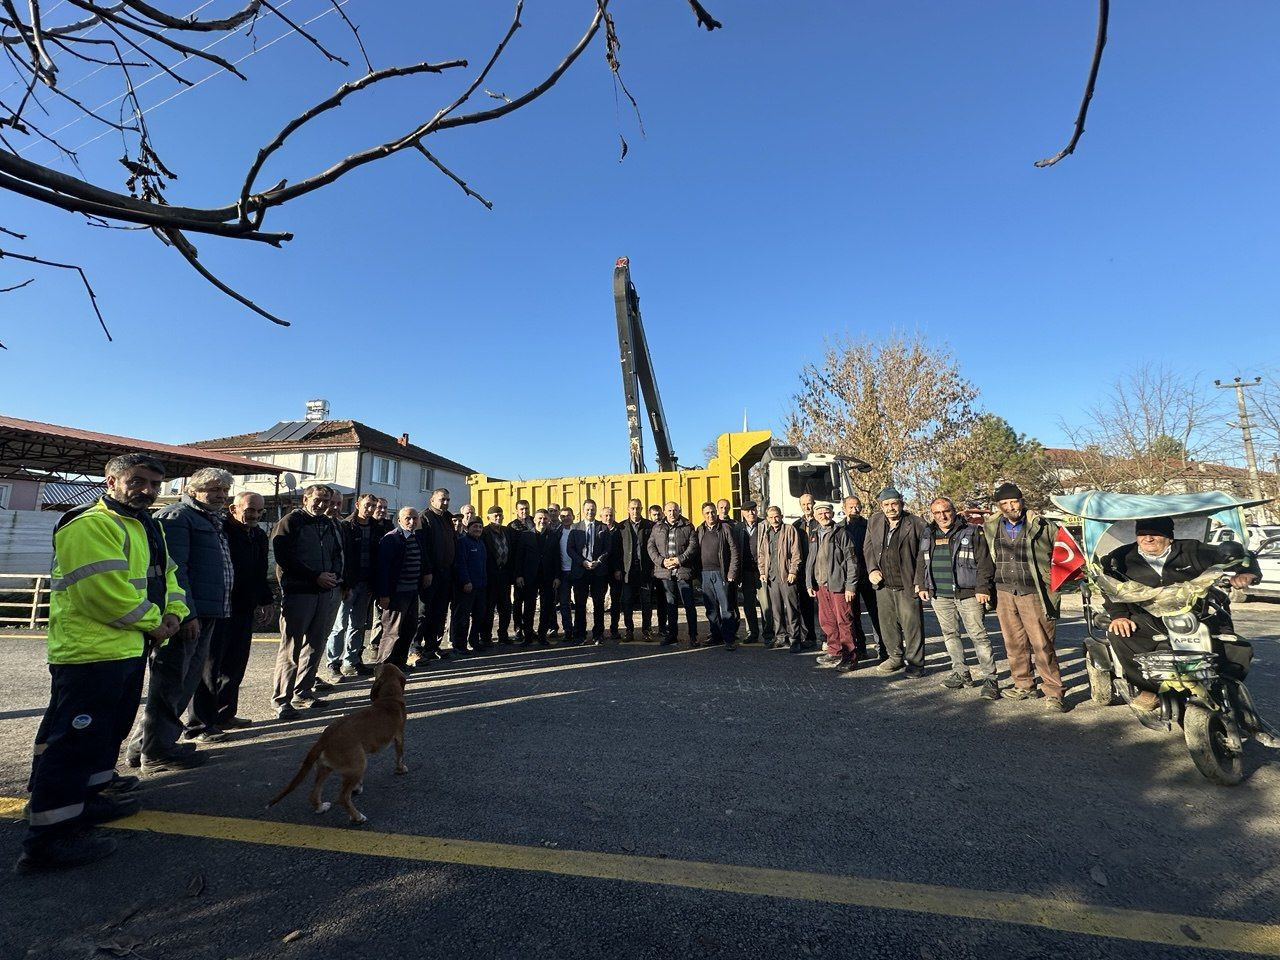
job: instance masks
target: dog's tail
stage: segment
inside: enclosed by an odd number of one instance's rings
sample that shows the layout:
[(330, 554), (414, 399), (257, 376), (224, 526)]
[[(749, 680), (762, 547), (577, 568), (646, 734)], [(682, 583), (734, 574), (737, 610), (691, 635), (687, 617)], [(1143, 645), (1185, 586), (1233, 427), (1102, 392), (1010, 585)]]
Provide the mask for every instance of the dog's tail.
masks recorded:
[(267, 803), (268, 808), (276, 804), (294, 790), (302, 781), (318, 760), (323, 749), (321, 738), (315, 744), (305, 757), (299, 770), (286, 787), (276, 796)]

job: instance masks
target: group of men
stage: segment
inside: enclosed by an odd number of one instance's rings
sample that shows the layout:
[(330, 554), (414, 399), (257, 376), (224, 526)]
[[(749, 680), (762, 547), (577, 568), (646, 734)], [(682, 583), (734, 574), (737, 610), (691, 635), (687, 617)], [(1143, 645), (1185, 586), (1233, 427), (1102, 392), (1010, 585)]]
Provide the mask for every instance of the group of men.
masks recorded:
[[(1050, 575), (1057, 524), (1026, 508), (1020, 489), (1006, 482), (994, 492), (995, 511), (979, 526), (968, 522), (946, 496), (932, 500), (929, 519), (910, 513), (897, 489), (885, 487), (868, 519), (857, 496), (845, 498), (839, 523), (832, 503), (802, 497), (800, 518), (789, 524), (775, 505), (760, 518), (756, 502), (745, 502), (736, 521), (727, 500), (703, 503), (696, 527), (675, 501), (647, 507), (632, 499), (623, 518), (587, 499), (580, 516), (556, 503), (534, 511), (521, 499), (509, 523), (496, 505), (481, 519), (469, 504), (452, 514), (449, 490), (436, 489), (423, 512), (405, 506), (391, 520), (385, 500), (362, 493), (348, 517), (331, 487), (313, 484), (268, 535), (260, 528), (264, 500), (252, 492), (231, 496), (231, 475), (213, 467), (194, 472), (176, 503), (150, 513), (164, 479), (164, 465), (147, 454), (129, 454), (108, 463), (104, 497), (67, 513), (55, 529), (48, 644), (52, 694), (35, 740), (21, 871), (86, 863), (111, 853), (115, 843), (92, 827), (136, 812), (138, 778), (115, 771), (122, 745), (129, 764), (147, 771), (192, 768), (205, 757), (195, 748), (252, 723), (237, 711), (254, 628), (279, 604), (280, 635), (272, 697), (280, 719), (323, 705), (322, 692), (385, 661), (409, 671), (441, 655), (447, 627), (453, 656), (505, 642), (546, 645), (556, 633), (575, 645), (635, 638), (637, 614), (641, 639), (673, 645), (682, 611), (690, 644), (735, 648), (744, 618), (747, 640), (794, 652), (820, 643), (819, 666), (852, 672), (865, 662), (874, 637), (882, 672), (924, 676), (923, 603), (934, 610), (952, 666), (943, 687), (980, 687), (984, 699), (1045, 700), (1055, 711), (1067, 710), (1054, 643), (1060, 601)], [(1139, 526), (1129, 562), (1140, 582), (1184, 576), (1169, 520)], [(1138, 613), (1113, 610), (1116, 649), (1128, 659), (1154, 642)], [(983, 613), (994, 603), (1013, 684), (1001, 692)], [(279, 596), (269, 580), (268, 546), (274, 555)], [(975, 649), (975, 669), (968, 666), (961, 628)], [(135, 728), (147, 665), (150, 680)]]

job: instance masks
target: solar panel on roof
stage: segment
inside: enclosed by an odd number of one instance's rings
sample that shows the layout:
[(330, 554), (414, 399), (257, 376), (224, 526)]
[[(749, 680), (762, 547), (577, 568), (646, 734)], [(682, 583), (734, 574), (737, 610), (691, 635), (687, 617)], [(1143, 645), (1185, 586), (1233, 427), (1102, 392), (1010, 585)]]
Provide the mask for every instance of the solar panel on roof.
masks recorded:
[(259, 435), (255, 440), (263, 442), (272, 441), (278, 439), (280, 435), (297, 424), (299, 421), (281, 421)]
[(283, 441), (295, 441), (303, 439), (315, 430), (321, 423), (317, 421), (302, 421), (293, 425), (292, 429), (277, 439)]

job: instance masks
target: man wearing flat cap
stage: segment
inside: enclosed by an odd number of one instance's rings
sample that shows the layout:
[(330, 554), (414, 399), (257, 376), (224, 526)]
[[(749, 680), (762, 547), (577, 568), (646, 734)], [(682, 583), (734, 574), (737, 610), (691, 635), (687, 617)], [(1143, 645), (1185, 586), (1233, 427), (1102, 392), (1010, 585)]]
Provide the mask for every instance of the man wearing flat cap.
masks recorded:
[[(1005, 699), (1024, 701), (1044, 696), (1050, 709), (1066, 713), (1064, 690), (1054, 642), (1060, 607), (1060, 594), (1050, 589), (1050, 570), (1058, 525), (1035, 512), (1027, 510), (1021, 490), (1013, 483), (1005, 482), (996, 488), (993, 497), (997, 510), (984, 522), (984, 534), (996, 568), (997, 615), (1009, 662), (1013, 686), (1003, 691)], [(1040, 688), (1036, 688), (1032, 662), (1040, 678)]]
[(895, 487), (887, 486), (878, 495), (880, 511), (869, 518), (863, 549), (869, 582), (879, 591), (878, 612), (880, 635), (888, 656), (876, 669), (890, 674), (906, 665), (906, 676), (917, 678), (925, 675), (922, 604), (915, 587), (919, 546), (927, 531), (925, 521), (905, 508), (902, 495)]
[[(1135, 543), (1121, 546), (1102, 559), (1103, 572), (1114, 579), (1139, 583), (1148, 586), (1163, 586), (1190, 581), (1214, 566), (1229, 562), (1232, 558), (1217, 546), (1190, 539), (1175, 539), (1173, 518), (1162, 517), (1135, 521)], [(1156, 685), (1144, 679), (1133, 658), (1137, 654), (1168, 646), (1167, 641), (1156, 642), (1155, 635), (1165, 633), (1162, 621), (1138, 604), (1113, 601), (1104, 596), (1104, 606), (1112, 618), (1108, 628), (1109, 640), (1119, 656), (1125, 675), (1141, 692), (1131, 701), (1138, 709), (1155, 710), (1159, 705)], [(1208, 615), (1206, 600), (1202, 598), (1192, 610), (1214, 633), (1233, 632), (1229, 614), (1224, 612)], [(1256, 560), (1250, 555), (1247, 560), (1232, 567), (1230, 582), (1233, 587), (1242, 588), (1260, 580)]]

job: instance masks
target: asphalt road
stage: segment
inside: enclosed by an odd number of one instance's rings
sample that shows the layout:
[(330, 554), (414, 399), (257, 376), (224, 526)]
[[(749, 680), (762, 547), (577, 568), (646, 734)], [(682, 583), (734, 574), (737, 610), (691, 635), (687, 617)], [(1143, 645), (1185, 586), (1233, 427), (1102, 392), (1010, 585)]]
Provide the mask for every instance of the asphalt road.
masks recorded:
[[(1083, 627), (1069, 606), (1058, 640), (1075, 710), (1057, 716), (1037, 702), (981, 702), (976, 691), (941, 689), (947, 658), (930, 619), (929, 676), (915, 681), (863, 669), (844, 677), (814, 667), (812, 657), (752, 648), (695, 650), (640, 645), (499, 652), (445, 663), (409, 681), (406, 776), (393, 776), (390, 752), (373, 757), (360, 807), (371, 822), (353, 829), (337, 807), (319, 818), (307, 807), (304, 787), (269, 811), (263, 810), (335, 711), (365, 701), (368, 682), (343, 684), (330, 712), (283, 724), (270, 718), (271, 643), (255, 643), (243, 711), (261, 723), (208, 750), (212, 760), (199, 770), (148, 777), (142, 795), (148, 812), (114, 833), (122, 845), (114, 858), (73, 872), (25, 878), (0, 871), (0, 959), (101, 957), (186, 958), (657, 957), (1157, 958), (1231, 956), (1212, 947), (1230, 943), (1280, 957), (1280, 755), (1249, 745), (1247, 782), (1233, 789), (1212, 786), (1195, 771), (1178, 735), (1147, 732), (1122, 708), (1089, 704), (1078, 646)], [(0, 676), (0, 796), (21, 798), (35, 728), (48, 693), (41, 641), (0, 638), (8, 667)], [(1257, 644), (1250, 688), (1265, 715), (1280, 719), (1280, 603), (1238, 605), (1237, 629)], [(0, 860), (15, 860), (22, 831), (12, 805), (0, 828)], [(1254, 924), (1216, 926), (1211, 918)]]

